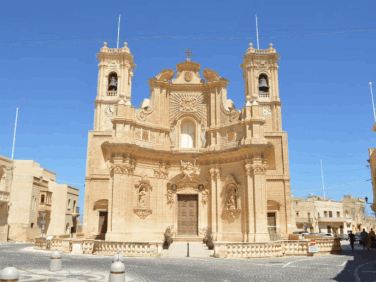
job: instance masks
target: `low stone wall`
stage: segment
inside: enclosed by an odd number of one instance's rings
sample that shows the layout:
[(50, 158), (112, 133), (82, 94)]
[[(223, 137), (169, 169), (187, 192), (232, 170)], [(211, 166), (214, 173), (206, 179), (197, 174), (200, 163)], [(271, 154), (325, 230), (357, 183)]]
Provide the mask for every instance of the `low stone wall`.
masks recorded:
[[(219, 258), (266, 258), (271, 257), (294, 256), (302, 255), (303, 256), (312, 255), (309, 251), (309, 245), (312, 241), (308, 239), (301, 240), (287, 240), (259, 243), (240, 243), (218, 242), (214, 242), (214, 257)], [(329, 253), (336, 254), (342, 251), (339, 238), (322, 238), (315, 238), (316, 245), (318, 246), (318, 251), (320, 254)]]
[[(82, 254), (90, 254), (106, 256), (111, 256), (119, 253), (127, 257), (147, 257), (160, 256), (162, 253), (162, 242), (107, 242), (98, 240), (86, 239), (55, 238), (51, 240), (51, 247), (50, 243), (46, 244), (46, 240), (43, 238), (43, 249), (56, 250), (62, 251), (63, 253)], [(42, 238), (35, 238), (36, 244), (34, 249), (42, 249)]]

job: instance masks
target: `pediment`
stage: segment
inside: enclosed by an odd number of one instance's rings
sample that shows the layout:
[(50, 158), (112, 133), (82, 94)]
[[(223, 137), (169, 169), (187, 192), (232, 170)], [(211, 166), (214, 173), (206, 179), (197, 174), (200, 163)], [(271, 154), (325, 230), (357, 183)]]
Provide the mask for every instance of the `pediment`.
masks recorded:
[(192, 173), (190, 178), (183, 173), (180, 173), (171, 179), (168, 183), (168, 185), (181, 184), (192, 184), (190, 185), (202, 184), (204, 185), (208, 184), (208, 181), (199, 175), (195, 173)]

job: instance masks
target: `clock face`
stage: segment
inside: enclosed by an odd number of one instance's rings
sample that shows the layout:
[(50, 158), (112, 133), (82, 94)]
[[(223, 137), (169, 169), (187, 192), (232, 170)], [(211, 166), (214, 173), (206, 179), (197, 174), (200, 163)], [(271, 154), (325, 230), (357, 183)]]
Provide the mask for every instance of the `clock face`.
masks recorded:
[(108, 116), (114, 116), (115, 111), (114, 106), (107, 106), (105, 109), (105, 114)]

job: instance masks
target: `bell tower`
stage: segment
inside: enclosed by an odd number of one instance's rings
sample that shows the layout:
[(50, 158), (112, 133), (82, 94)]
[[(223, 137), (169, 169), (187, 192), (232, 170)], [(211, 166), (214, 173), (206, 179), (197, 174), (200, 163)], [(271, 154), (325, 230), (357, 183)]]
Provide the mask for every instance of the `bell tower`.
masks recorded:
[(131, 91), (133, 72), (133, 68), (136, 66), (133, 62), (133, 56), (125, 42), (123, 48), (113, 49), (107, 47), (106, 41), (97, 56), (99, 60), (99, 66), (97, 96), (95, 102), (94, 131), (110, 131), (114, 128), (111, 119), (116, 116), (116, 114), (119, 101), (123, 100), (126, 105), (131, 105)]
[(280, 57), (276, 52), (272, 44), (269, 45), (269, 49), (264, 50), (254, 49), (252, 43), (250, 43), (246, 53), (243, 57), (243, 62), (241, 66), (243, 69), (243, 74), (245, 86), (245, 92), (246, 106), (253, 106), (258, 105), (263, 106), (264, 116), (269, 114), (272, 118), (272, 131), (282, 131), (281, 114), (281, 107), (282, 103), (280, 102), (278, 80), (278, 66), (277, 62)]

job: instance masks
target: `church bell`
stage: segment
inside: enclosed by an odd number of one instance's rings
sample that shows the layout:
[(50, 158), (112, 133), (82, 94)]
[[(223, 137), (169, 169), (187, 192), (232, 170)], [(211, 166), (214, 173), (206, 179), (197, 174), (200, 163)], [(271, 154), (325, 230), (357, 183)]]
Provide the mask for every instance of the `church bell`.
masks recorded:
[(117, 84), (116, 79), (113, 77), (112, 76), (109, 86), (115, 86), (116, 88)]
[(265, 78), (263, 76), (260, 80), (258, 87), (260, 91), (268, 91), (269, 87), (268, 86)]

